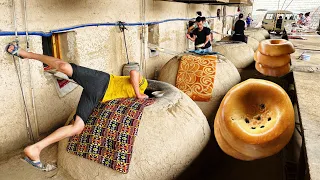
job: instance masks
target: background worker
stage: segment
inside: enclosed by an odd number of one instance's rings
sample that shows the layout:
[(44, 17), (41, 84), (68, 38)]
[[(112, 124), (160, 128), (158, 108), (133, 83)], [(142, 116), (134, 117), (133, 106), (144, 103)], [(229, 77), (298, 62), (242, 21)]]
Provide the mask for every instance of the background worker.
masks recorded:
[(243, 15), (241, 12), (239, 15), (239, 21), (238, 19), (234, 26), (234, 33), (232, 37), (232, 40), (235, 41), (241, 41), (247, 43), (247, 38), (244, 34), (244, 30), (246, 29), (246, 24), (243, 19)]
[(197, 51), (198, 49), (205, 53), (207, 52), (211, 52), (212, 51), (212, 47), (210, 41), (211, 32), (210, 28), (204, 27), (204, 19), (200, 17), (198, 17), (197, 16), (196, 21), (198, 28), (194, 29), (192, 33), (193, 35), (191, 38), (190, 34), (187, 34), (187, 38), (194, 42), (195, 42), (195, 45)]
[(310, 16), (310, 12), (306, 12), (308, 13), (305, 13), (305, 18), (303, 22), (302, 21), (302, 25), (310, 27), (309, 26), (311, 25), (311, 21), (312, 21)]
[[(198, 11), (197, 14), (198, 15), (197, 18), (199, 17), (202, 18), (202, 19), (204, 23), (204, 27), (210, 28), (209, 24), (206, 20), (206, 18), (202, 16), (202, 12), (200, 11)], [(187, 33), (190, 34), (194, 29), (198, 28), (197, 23), (195, 23), (191, 26), (189, 26), (188, 31)]]
[(305, 19), (305, 16), (304, 18), (303, 13), (299, 13), (298, 18), (297, 24), (300, 25), (302, 25)]
[(251, 23), (253, 20), (251, 16), (251, 14), (250, 12), (246, 18), (246, 22), (248, 28), (249, 27), (251, 26)]

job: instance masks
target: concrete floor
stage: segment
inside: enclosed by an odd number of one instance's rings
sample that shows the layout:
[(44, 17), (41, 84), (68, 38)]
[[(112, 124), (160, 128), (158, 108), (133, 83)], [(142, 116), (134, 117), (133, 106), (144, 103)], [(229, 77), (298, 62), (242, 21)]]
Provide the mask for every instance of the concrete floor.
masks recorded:
[[(320, 130), (319, 132), (320, 124), (320, 105), (320, 98), (319, 87), (320, 75), (319, 71), (313, 73), (294, 71), (293, 73), (297, 94), (297, 98), (299, 102), (299, 109), (302, 125), (302, 133), (304, 134), (306, 155), (305, 165), (308, 170), (301, 173), (308, 179), (316, 180), (320, 180), (320, 138)], [(292, 56), (292, 65), (297, 67), (302, 66), (315, 66), (319, 69), (320, 67), (320, 50), (319, 46), (320, 42), (320, 36), (313, 33), (314, 37), (306, 37), (306, 40), (290, 40), (296, 47), (296, 52)], [(311, 59), (308, 61), (302, 61), (297, 58), (304, 52), (305, 52), (311, 55)], [(311, 50), (304, 50), (306, 49), (313, 49)]]
[[(3, 180), (45, 180), (49, 179), (62, 180), (75, 180), (62, 170), (58, 168), (58, 169), (48, 172), (44, 172), (37, 169), (25, 162), (20, 159), (22, 157), (23, 151), (22, 149), (14, 153), (17, 154), (5, 161), (0, 162), (0, 179)], [(57, 157), (57, 150), (58, 144), (56, 143), (43, 150), (42, 154), (41, 155), (41, 159), (43, 159), (48, 163), (56, 163)]]

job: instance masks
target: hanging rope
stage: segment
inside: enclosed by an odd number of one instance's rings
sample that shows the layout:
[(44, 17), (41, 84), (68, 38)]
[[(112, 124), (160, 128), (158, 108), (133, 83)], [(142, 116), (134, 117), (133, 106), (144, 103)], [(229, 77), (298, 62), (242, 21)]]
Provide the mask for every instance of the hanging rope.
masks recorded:
[[(37, 117), (35, 101), (34, 88), (33, 88), (34, 86), (32, 77), (31, 68), (31, 64), (29, 60), (27, 58), (28, 62), (28, 67), (30, 83), (31, 94), (32, 104), (31, 104), (32, 106), (34, 119), (35, 129), (35, 133), (36, 137), (39, 137), (39, 133)], [(24, 19), (25, 23), (26, 39), (26, 51), (29, 52), (29, 45), (30, 47), (29, 40), (28, 28), (27, 17), (27, 13), (26, 0), (24, 0)]]
[(291, 0), (289, 4), (288, 4), (284, 10), (285, 10), (290, 6), (293, 1), (294, 0)]
[[(33, 134), (29, 117), (29, 114), (27, 108), (26, 102), (25, 95), (22, 85), (21, 67), (21, 64), (19, 64), (19, 68), (17, 61), (20, 63), (19, 58), (18, 57), (16, 61), (16, 59), (14, 55), (12, 55), (15, 67), (15, 69), (17, 73), (19, 83), (22, 97), (23, 101), (25, 115), (26, 121), (26, 126), (29, 139), (33, 141), (31, 142), (35, 142), (33, 135)], [(14, 23), (15, 29), (15, 41), (17, 46), (19, 46), (19, 42), (17, 30), (17, 24), (16, 11), (15, 4), (14, 0), (12, 0), (13, 12)]]
[(310, 17), (314, 17), (312, 16), (319, 10), (320, 6), (319, 5), (315, 11), (314, 11)]
[(281, 8), (281, 10), (282, 10), (286, 1), (287, 0), (285, 0)]
[(124, 22), (118, 21), (120, 31), (123, 33), (125, 47), (127, 60), (127, 64), (131, 63), (129, 61), (129, 59), (128, 54), (126, 41), (125, 34), (125, 30), (129, 30), (125, 27)]

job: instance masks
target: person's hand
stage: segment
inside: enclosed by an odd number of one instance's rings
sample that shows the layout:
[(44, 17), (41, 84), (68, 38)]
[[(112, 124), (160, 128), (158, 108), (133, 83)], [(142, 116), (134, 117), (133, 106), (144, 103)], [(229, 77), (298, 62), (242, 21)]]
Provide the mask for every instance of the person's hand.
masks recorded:
[(188, 39), (192, 39), (191, 38), (190, 34), (186, 34), (186, 36)]
[(140, 99), (145, 99), (149, 98), (149, 96), (145, 94), (141, 94), (136, 97)]

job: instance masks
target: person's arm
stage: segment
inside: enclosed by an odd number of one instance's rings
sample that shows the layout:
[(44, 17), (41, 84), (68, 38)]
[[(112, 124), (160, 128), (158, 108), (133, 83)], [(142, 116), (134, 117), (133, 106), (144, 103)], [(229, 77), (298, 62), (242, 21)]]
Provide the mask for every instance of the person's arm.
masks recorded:
[(193, 25), (189, 27), (187, 33), (188, 35), (193, 29), (194, 31), (194, 25)]
[(235, 27), (237, 22), (236, 20), (232, 27), (233, 32), (235, 29)]
[(132, 85), (137, 98), (142, 99), (147, 98), (149, 97), (145, 94), (141, 94), (140, 91), (139, 87), (139, 83), (142, 79), (143, 78), (138, 71), (132, 70), (130, 72), (130, 79), (131, 85)]
[(210, 34), (206, 36), (206, 40), (203, 47), (207, 46), (206, 45), (210, 40)]
[(207, 46), (206, 45), (210, 40), (210, 36), (211, 32), (209, 31), (211, 31), (208, 27), (208, 30), (207, 28), (205, 34), (206, 32), (206, 41), (204, 43), (203, 47)]
[(190, 40), (194, 42), (196, 38), (196, 36), (194, 34), (192, 38), (188, 33), (186, 36), (189, 40)]

